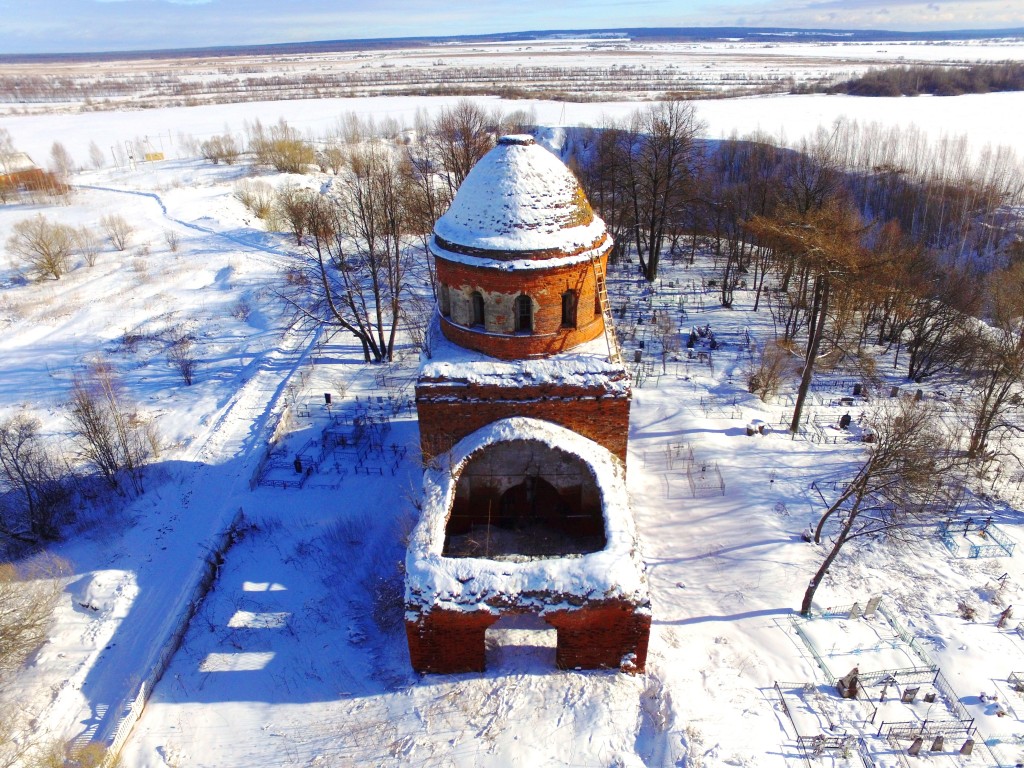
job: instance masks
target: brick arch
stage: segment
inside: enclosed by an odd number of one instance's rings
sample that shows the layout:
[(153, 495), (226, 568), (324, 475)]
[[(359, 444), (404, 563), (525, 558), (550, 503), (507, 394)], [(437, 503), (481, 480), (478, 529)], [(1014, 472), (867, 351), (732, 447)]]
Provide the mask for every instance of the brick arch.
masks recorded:
[[(605, 543), (600, 491), (592, 469), (577, 455), (535, 440), (518, 439), (499, 442), (481, 449), (466, 461), (458, 475), (446, 525), (446, 552), (450, 551), (453, 538), (470, 534), (476, 529), (484, 532), (474, 538), (484, 540), (490, 528), (499, 528), (511, 533), (505, 539), (511, 543), (520, 542), (530, 547), (530, 532), (539, 536), (564, 537), (565, 548), (575, 554), (602, 549)], [(526, 555), (539, 554), (535, 546), (533, 551), (512, 553)]]

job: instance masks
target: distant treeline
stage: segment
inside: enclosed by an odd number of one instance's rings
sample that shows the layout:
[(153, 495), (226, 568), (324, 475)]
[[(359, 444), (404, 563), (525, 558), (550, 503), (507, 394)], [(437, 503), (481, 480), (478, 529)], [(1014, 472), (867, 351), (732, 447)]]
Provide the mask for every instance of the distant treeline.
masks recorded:
[(924, 66), (901, 66), (869, 70), (862, 76), (822, 89), (829, 93), (841, 93), (860, 96), (913, 96), (925, 94), (940, 96), (1024, 90), (1024, 62), (1005, 62), (994, 64), (984, 64), (965, 67)]

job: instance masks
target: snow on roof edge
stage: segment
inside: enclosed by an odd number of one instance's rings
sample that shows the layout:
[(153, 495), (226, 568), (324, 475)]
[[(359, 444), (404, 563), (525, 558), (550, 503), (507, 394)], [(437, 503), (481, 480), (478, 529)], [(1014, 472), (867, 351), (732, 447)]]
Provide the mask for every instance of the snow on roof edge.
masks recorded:
[(630, 379), (623, 363), (609, 360), (607, 342), (603, 335), (567, 350), (543, 357), (503, 360), (460, 346), (446, 337), (440, 327), (439, 314), (435, 311), (427, 330), (432, 356), (421, 361), (418, 377), (419, 382), (434, 384), (443, 381), (455, 381), (466, 384), (537, 386), (545, 384), (557, 384), (584, 387), (600, 387), (609, 394), (629, 395)]
[(432, 234), (427, 246), (433, 256), (444, 260), (469, 266), (508, 271), (517, 271), (547, 269), (565, 266), (571, 266), (590, 261), (595, 257), (601, 257), (613, 247), (613, 238), (608, 234), (596, 247), (589, 247), (577, 253), (543, 258), (528, 257), (505, 259), (457, 253), (445, 248), (438, 243), (436, 235)]
[[(463, 439), (433, 467), (425, 470), (422, 513), (409, 542), (406, 560), (406, 614), (415, 617), (416, 609), (479, 610), (496, 611), (509, 604), (546, 611), (577, 605), (581, 601), (618, 599), (649, 609), (649, 590), (625, 483), (625, 468), (620, 460), (600, 445), (557, 424), (524, 417), (511, 417), (491, 423)], [(472, 456), (491, 445), (515, 440), (537, 441), (579, 457), (593, 473), (601, 498), (607, 544), (603, 550), (578, 557), (550, 558), (524, 562), (499, 561), (480, 558), (450, 558), (442, 556), (445, 530), (459, 476)]]

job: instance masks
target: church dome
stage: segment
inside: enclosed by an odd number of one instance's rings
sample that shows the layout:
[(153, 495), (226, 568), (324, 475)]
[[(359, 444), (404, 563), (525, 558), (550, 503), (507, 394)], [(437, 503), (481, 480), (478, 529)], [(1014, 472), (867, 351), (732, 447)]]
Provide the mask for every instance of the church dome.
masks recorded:
[(555, 355), (594, 340), (604, 332), (607, 306), (605, 271), (613, 243), (602, 220), (594, 214), (576, 177), (556, 156), (534, 142), (530, 135), (506, 136), (471, 169), (447, 212), (436, 221), (429, 248), (433, 256), (440, 328), (446, 337), (457, 345), (503, 360)]
[(606, 250), (608, 237), (603, 221), (594, 214), (576, 177), (557, 157), (539, 145), (528, 134), (501, 137), (496, 146), (473, 167), (460, 187), (449, 209), (435, 224), (434, 251), (496, 259), (545, 259), (587, 255), (596, 250)]

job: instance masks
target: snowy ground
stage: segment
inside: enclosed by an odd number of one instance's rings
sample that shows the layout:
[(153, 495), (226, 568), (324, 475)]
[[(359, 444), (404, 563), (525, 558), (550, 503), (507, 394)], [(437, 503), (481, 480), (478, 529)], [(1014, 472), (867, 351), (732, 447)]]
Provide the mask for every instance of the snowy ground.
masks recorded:
[[(139, 500), (108, 512), (90, 513), (57, 549), (75, 568), (52, 638), (16, 683), (27, 729), (66, 738), (111, 736), (180, 613), (216, 535), (243, 509), (246, 524), (125, 750), (126, 766), (377, 765), (579, 765), (804, 766), (774, 682), (810, 683), (817, 692), (802, 699), (812, 731), (836, 723), (866, 740), (864, 750), (887, 768), (900, 765), (862, 710), (839, 703), (790, 620), (805, 583), (824, 553), (799, 538), (825, 502), (809, 485), (839, 480), (860, 454), (860, 444), (844, 432), (835, 443), (790, 440), (782, 429), (748, 438), (745, 427), (754, 418), (776, 425), (789, 413), (784, 399), (765, 405), (744, 392), (748, 345), (771, 338), (771, 317), (750, 310), (754, 297), (740, 290), (733, 310), (717, 309), (714, 294), (686, 294), (679, 327), (709, 324), (725, 346), (708, 360), (658, 360), (633, 396), (628, 482), (651, 584), (654, 616), (648, 672), (645, 676), (553, 671), (553, 633), (534, 625), (503, 621), (491, 632), (486, 674), (419, 678), (411, 674), (392, 596), (419, 485), (417, 424), (408, 410), (392, 408), (387, 396), (403, 401), (416, 361), (411, 352), (382, 378), (341, 335), (327, 340), (289, 322), (270, 290), (291, 250), (285, 237), (262, 233), (230, 192), (246, 168), (212, 167), (186, 157), (179, 132), (200, 138), (258, 115), (267, 123), (280, 115), (317, 134), (347, 109), (404, 117), (440, 101), (384, 99), (353, 102), (296, 102), (68, 116), (0, 118), (18, 146), (42, 158), (56, 139), (82, 160), (92, 139), (105, 148), (139, 136), (164, 137), (170, 160), (144, 167), (83, 173), (68, 207), (6, 206), (0, 209), (0, 242), (15, 221), (38, 212), (78, 225), (116, 210), (136, 222), (137, 231), (127, 252), (104, 251), (94, 267), (81, 266), (58, 282), (25, 283), (4, 260), (0, 293), (0, 405), (6, 414), (26, 402), (55, 434), (64, 430), (61, 410), (72, 374), (98, 353), (115, 363), (129, 392), (158, 423), (167, 445)], [(847, 605), (880, 593), (943, 671), (978, 727), (1010, 764), (1024, 756), (1024, 704), (1007, 679), (1024, 668), (1024, 645), (1012, 620), (1001, 630), (994, 622), (1024, 584), (1021, 556), (974, 560), (952, 557), (936, 535), (905, 551), (874, 545), (845, 554), (819, 592), (818, 606)], [(950, 99), (856, 100), (839, 97), (777, 97), (698, 105), (714, 136), (760, 127), (799, 136), (838, 114), (970, 131), (972, 144), (1012, 141), (1024, 151), (1013, 117), (1024, 105), (1020, 93)], [(334, 413), (369, 406), (390, 414), (385, 446), (357, 471), (348, 457), (323, 463), (302, 489), (248, 488), (278, 414), (286, 401), (305, 405), (269, 478), (294, 479), (286, 458), (318, 436)], [(200, 362), (196, 383), (186, 388), (163, 359), (169, 337), (180, 328), (198, 333)], [(534, 105), (541, 123), (586, 122), (636, 105)], [(839, 421), (848, 373), (824, 375), (814, 412), (822, 424)], [(860, 619), (819, 642), (839, 659), (862, 648)], [(1019, 542), (1024, 521), (1016, 507), (998, 503), (974, 516), (994, 515), (1001, 529)], [(720, 471), (725, 493), (709, 482), (691, 493), (684, 443), (699, 466)], [(665, 280), (698, 285), (711, 267), (703, 258), (694, 267), (666, 265)], [(642, 293), (631, 275), (608, 281), (614, 301)], [(628, 360), (644, 338), (642, 325), (624, 344)], [(326, 414), (321, 393), (334, 392), (336, 411)], [(177, 253), (166, 245), (165, 229), (181, 237)], [(958, 602), (975, 608), (975, 622), (962, 619)], [(834, 754), (825, 764), (861, 766)], [(1014, 485), (993, 489), (1014, 499)], [(854, 418), (871, 403), (857, 400)]]

